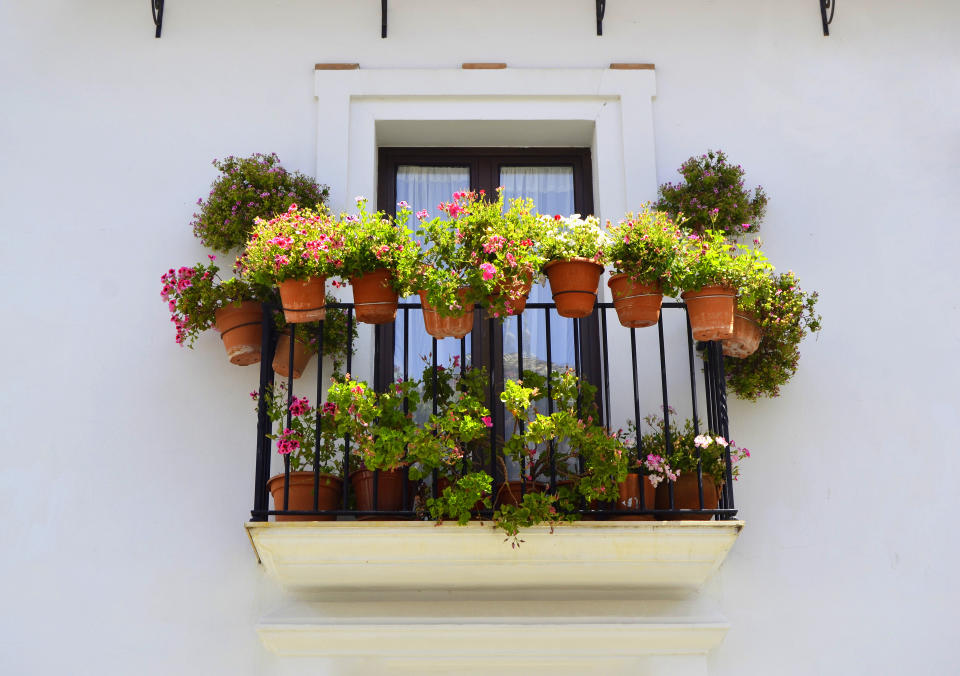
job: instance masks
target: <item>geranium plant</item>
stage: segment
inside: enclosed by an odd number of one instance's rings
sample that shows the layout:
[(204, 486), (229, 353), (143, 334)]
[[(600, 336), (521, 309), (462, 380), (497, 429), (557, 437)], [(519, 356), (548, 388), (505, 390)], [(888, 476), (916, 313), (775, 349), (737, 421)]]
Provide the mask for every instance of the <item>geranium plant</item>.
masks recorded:
[(610, 241), (607, 251), (608, 258), (617, 273), (627, 274), (631, 281), (640, 284), (659, 284), (665, 294), (674, 296), (679, 289), (676, 282), (682, 276), (683, 266), (684, 238), (676, 224), (666, 212), (651, 210), (646, 207), (637, 213), (628, 213), (615, 225), (608, 226)]
[(753, 313), (763, 333), (763, 338), (756, 352), (742, 359), (725, 359), (725, 371), (728, 385), (738, 397), (754, 401), (760, 397), (775, 397), (779, 395), (781, 386), (787, 383), (796, 372), (800, 356), (799, 345), (808, 334), (818, 332), (821, 327), (821, 317), (814, 311), (819, 295), (815, 292), (804, 292), (792, 271), (783, 274), (767, 276), (764, 283), (758, 285), (745, 308)]
[[(315, 455), (319, 450), (319, 471), (329, 474), (338, 474), (342, 471), (340, 466), (339, 433), (334, 417), (334, 410), (328, 403), (317, 410), (307, 399), (294, 396), (289, 399), (286, 384), (282, 382), (264, 391), (264, 401), (269, 419), (279, 426), (279, 431), (267, 435), (276, 442), (278, 454), (289, 457), (291, 471), (313, 471)], [(250, 396), (256, 401), (259, 395), (255, 390)], [(319, 444), (317, 434), (318, 426), (320, 431)]]
[(582, 219), (580, 214), (573, 214), (567, 217), (542, 215), (537, 217), (537, 224), (540, 229), (540, 252), (545, 263), (568, 260), (575, 258), (586, 258), (602, 266), (607, 260), (607, 252), (611, 242), (609, 235), (605, 232), (598, 219), (592, 215)]
[(288, 210), (268, 220), (258, 220), (237, 266), (241, 273), (259, 283), (269, 285), (293, 279), (304, 280), (338, 274), (342, 270), (344, 237), (327, 211), (302, 208), (293, 203)]
[(738, 262), (736, 256), (737, 246), (728, 242), (723, 232), (718, 230), (706, 230), (703, 235), (691, 234), (686, 237), (683, 263), (677, 281), (679, 288), (686, 290), (699, 290), (708, 286), (721, 286), (736, 290), (743, 277), (744, 266), (742, 261)]
[(407, 224), (411, 213), (405, 202), (400, 203), (396, 219), (381, 211), (368, 212), (366, 197), (356, 197), (357, 212), (353, 214), (341, 214), (336, 224), (343, 236), (343, 245), (340, 252), (342, 263), (337, 270), (338, 274), (345, 279), (356, 278), (383, 268), (391, 272), (390, 282), (394, 290), (403, 297), (415, 291), (411, 280), (416, 279), (420, 269), (420, 255), (419, 246)]
[(287, 210), (291, 204), (314, 206), (322, 204), (329, 196), (329, 189), (316, 183), (312, 178), (298, 172), (290, 172), (282, 167), (276, 154), (257, 154), (247, 157), (228, 157), (222, 160), (213, 159), (213, 164), (220, 172), (220, 176), (214, 181), (207, 199), (198, 199), (199, 210), (191, 224), (195, 234), (208, 247), (224, 253), (244, 246), (253, 228), (256, 219), (268, 219)]
[(758, 230), (766, 211), (767, 197), (760, 186), (751, 191), (744, 187), (744, 172), (741, 166), (730, 164), (724, 152), (710, 150), (705, 154), (689, 158), (680, 167), (679, 172), (683, 177), (683, 182), (662, 184), (659, 188), (659, 198), (655, 205), (657, 209), (668, 212), (673, 218), (683, 218), (683, 227), (698, 234), (703, 234), (709, 229), (719, 230), (730, 238)]
[(237, 277), (221, 281), (218, 275), (219, 269), (215, 262), (216, 256), (210, 255), (208, 264), (199, 263), (191, 267), (185, 266), (169, 270), (161, 276), (162, 287), (161, 296), (167, 304), (176, 330), (176, 343), (192, 347), (200, 334), (214, 325), (216, 311), (230, 304), (238, 305), (244, 301), (259, 301), (268, 300), (270, 289)]

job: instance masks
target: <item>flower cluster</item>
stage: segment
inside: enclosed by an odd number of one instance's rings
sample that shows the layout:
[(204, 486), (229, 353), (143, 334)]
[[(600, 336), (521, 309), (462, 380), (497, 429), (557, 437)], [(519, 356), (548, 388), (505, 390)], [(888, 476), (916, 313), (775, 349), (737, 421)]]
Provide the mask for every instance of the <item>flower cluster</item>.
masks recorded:
[(360, 196), (356, 197), (357, 214), (340, 214), (336, 227), (343, 234), (344, 242), (341, 253), (342, 261), (338, 274), (344, 278), (355, 278), (382, 268), (390, 270), (393, 287), (398, 294), (404, 296), (415, 290), (398, 280), (410, 280), (419, 268), (419, 248), (407, 223), (410, 216), (409, 206), (401, 202), (395, 219), (380, 211), (368, 212), (366, 198)]
[(675, 295), (677, 288), (676, 280), (682, 276), (684, 238), (676, 224), (663, 212), (650, 210), (645, 206), (639, 213), (629, 213), (615, 225), (607, 225), (611, 241), (608, 250), (608, 257), (617, 272), (628, 274), (635, 283), (646, 284), (659, 283), (666, 295)]
[[(334, 474), (341, 472), (338, 454), (339, 439), (334, 415), (326, 405), (320, 410), (313, 407), (308, 399), (292, 396), (288, 391), (284, 382), (272, 387), (264, 391), (264, 404), (269, 420), (280, 425), (280, 432), (268, 435), (277, 442), (277, 452), (288, 459), (292, 471), (305, 471), (313, 469), (315, 455), (319, 454), (318, 461), (322, 472)], [(259, 401), (259, 393), (255, 391), (249, 394), (254, 401)]]
[(698, 157), (691, 157), (678, 169), (684, 180), (680, 183), (667, 183), (660, 186), (656, 208), (667, 212), (673, 217), (679, 219), (683, 216), (683, 227), (701, 235), (708, 229), (719, 230), (729, 237), (736, 237), (745, 233), (757, 231), (764, 216), (767, 204), (767, 197), (760, 186), (751, 192), (744, 188), (743, 170), (740, 165), (731, 165), (724, 152), (712, 150)]
[(594, 215), (583, 218), (578, 214), (573, 214), (567, 217), (541, 215), (536, 219), (540, 229), (540, 238), (541, 253), (546, 262), (576, 258), (586, 258), (602, 265), (607, 259), (606, 252), (611, 243), (610, 238), (601, 226), (600, 222)]
[(245, 250), (238, 262), (238, 270), (263, 284), (274, 284), (290, 279), (304, 279), (329, 276), (339, 273), (343, 265), (344, 237), (329, 214), (323, 210), (315, 211), (292, 204), (288, 210), (267, 221), (258, 219)]
[(328, 198), (328, 187), (318, 185), (314, 180), (298, 172), (289, 172), (280, 165), (278, 155), (257, 153), (249, 157), (228, 157), (223, 160), (214, 160), (213, 165), (220, 171), (220, 175), (213, 184), (206, 200), (198, 199), (199, 212), (194, 214), (192, 225), (195, 234), (207, 246), (217, 251), (226, 252), (243, 247), (257, 218), (267, 219), (286, 210), (292, 204), (318, 206)]
[[(699, 464), (705, 477), (710, 477), (718, 485), (722, 484), (726, 476), (726, 455), (730, 455), (732, 475), (735, 481), (739, 474), (738, 462), (751, 456), (749, 450), (710, 432), (699, 432), (694, 420), (686, 420), (680, 428), (671, 422), (667, 426), (664, 416), (649, 415), (644, 420), (650, 431), (642, 435), (641, 446), (647, 455), (639, 465), (653, 487), (664, 481), (675, 482), (682, 473), (688, 472), (695, 473)], [(669, 412), (675, 414), (672, 408)]]

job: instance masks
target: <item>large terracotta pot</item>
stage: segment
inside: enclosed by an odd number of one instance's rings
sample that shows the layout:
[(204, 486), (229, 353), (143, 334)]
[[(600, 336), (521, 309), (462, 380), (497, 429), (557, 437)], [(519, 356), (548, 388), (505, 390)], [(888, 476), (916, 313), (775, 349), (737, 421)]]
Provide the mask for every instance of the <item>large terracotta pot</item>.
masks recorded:
[(632, 281), (626, 273), (611, 276), (606, 284), (610, 288), (613, 301), (620, 322), (624, 327), (635, 328), (646, 327), (657, 324), (660, 314), (663, 295), (659, 284), (640, 284)]
[[(294, 511), (310, 511), (314, 509), (313, 502), (314, 472), (290, 472), (290, 477), (287, 509)], [(338, 477), (322, 472), (319, 476), (319, 487), (317, 493), (317, 511), (334, 510), (340, 508), (342, 495), (342, 480)], [(268, 489), (272, 494), (275, 510), (284, 510), (284, 474), (272, 476), (268, 483)], [(337, 517), (330, 515), (276, 515), (276, 521), (334, 521)]]
[[(377, 481), (377, 504), (376, 509), (380, 511), (397, 511), (402, 509), (404, 472), (401, 468), (397, 470), (380, 471)], [(353, 471), (350, 475), (351, 485), (356, 497), (356, 506), (358, 511), (374, 511), (374, 472), (366, 469)], [(412, 492), (410, 496), (412, 500)]]
[(693, 339), (700, 341), (722, 340), (733, 336), (734, 314), (736, 291), (727, 287), (717, 286), (707, 286), (698, 291), (687, 291), (683, 293), (682, 297), (686, 303), (692, 331)]
[(748, 357), (756, 351), (759, 345), (762, 335), (760, 328), (756, 321), (748, 315), (740, 313), (735, 313), (734, 322), (734, 332), (732, 337), (723, 341), (723, 354), (731, 357), (740, 358)]
[(355, 309), (355, 316), (358, 322), (373, 324), (380, 324), (392, 322), (396, 319), (398, 304), (398, 296), (392, 286), (392, 276), (390, 271), (383, 267), (372, 272), (349, 279), (353, 290)]
[[(451, 337), (459, 339), (470, 333), (473, 327), (474, 314), (472, 307), (461, 314), (447, 317), (439, 315), (434, 308), (430, 306), (426, 298), (426, 291), (418, 291), (421, 301), (425, 327), (428, 334), (439, 339)], [(461, 297), (465, 297), (469, 291), (469, 288), (461, 288), (460, 293)]]
[(544, 268), (549, 280), (552, 296), (559, 315), (570, 318), (580, 318), (589, 315), (593, 310), (596, 299), (600, 276), (603, 272), (603, 266), (586, 258), (573, 258), (568, 260), (554, 261), (548, 264)]
[(315, 277), (305, 280), (290, 279), (278, 284), (285, 318), (288, 323), (300, 323), (318, 321), (325, 319), (325, 277)]
[[(274, 372), (283, 377), (289, 377), (289, 362), (290, 332), (279, 334), (272, 364)], [(304, 370), (315, 352), (315, 348), (297, 338), (294, 342), (294, 355), (293, 378), (300, 378)]]
[(259, 362), (261, 357), (262, 325), (263, 311), (260, 302), (246, 301), (239, 305), (229, 304), (215, 311), (215, 322), (216, 328), (220, 333), (229, 361), (236, 365), (251, 365)]
[[(695, 471), (681, 474), (674, 484), (674, 509), (700, 509), (697, 475)], [(704, 473), (702, 477), (703, 487), (703, 509), (717, 509), (719, 502), (719, 493), (717, 484), (712, 476)], [(669, 481), (663, 481), (658, 486), (656, 492), (656, 510), (670, 510)], [(713, 516), (709, 514), (671, 514), (657, 516), (661, 520), (712, 520)]]
[[(631, 473), (618, 487), (619, 497), (613, 509), (620, 510), (631, 510), (654, 509), (656, 490), (644, 477), (638, 474)], [(613, 521), (628, 521), (639, 520), (648, 521), (654, 519), (653, 515), (643, 514), (626, 514), (609, 517)], [(643, 482), (643, 495), (641, 500), (640, 489), (641, 482)]]
[(500, 485), (494, 505), (494, 509), (503, 505), (509, 505), (518, 506), (522, 500), (522, 490), (524, 493), (541, 493), (546, 491), (548, 487), (545, 483), (527, 481), (524, 488), (522, 481), (507, 481)]

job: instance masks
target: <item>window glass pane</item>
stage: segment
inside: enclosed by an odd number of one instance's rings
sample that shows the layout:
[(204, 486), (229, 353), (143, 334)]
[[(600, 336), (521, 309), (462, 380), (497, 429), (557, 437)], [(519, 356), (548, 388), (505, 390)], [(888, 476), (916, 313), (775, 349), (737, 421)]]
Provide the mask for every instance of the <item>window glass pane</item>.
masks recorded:
[[(454, 192), (470, 190), (470, 167), (448, 167), (401, 165), (397, 167), (396, 188), (397, 202), (406, 201), (414, 214), (425, 209), (431, 218), (439, 214), (437, 207), (441, 202), (449, 202)], [(408, 320), (409, 343), (406, 362), (409, 378), (418, 379), (431, 358), (432, 352), (432, 338), (426, 333), (420, 310), (400, 311), (395, 327), (396, 335), (394, 354), (395, 377), (402, 377), (404, 370), (404, 350), (403, 341), (405, 315)], [(452, 358), (461, 354), (461, 341), (450, 339), (438, 340), (437, 358), (439, 366), (450, 366)], [(468, 358), (471, 350), (470, 336), (466, 338)], [(410, 228), (417, 230), (417, 220), (414, 215)], [(414, 301), (419, 299), (415, 296), (409, 300)]]

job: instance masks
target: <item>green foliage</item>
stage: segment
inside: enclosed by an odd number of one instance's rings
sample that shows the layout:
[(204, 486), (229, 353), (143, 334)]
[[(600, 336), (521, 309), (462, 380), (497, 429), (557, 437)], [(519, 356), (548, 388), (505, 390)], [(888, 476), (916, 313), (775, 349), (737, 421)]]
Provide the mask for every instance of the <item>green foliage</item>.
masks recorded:
[(518, 505), (505, 504), (500, 506), (493, 514), (493, 520), (495, 525), (504, 531), (507, 537), (505, 541), (510, 541), (513, 548), (518, 547), (524, 541), (519, 537), (520, 529), (532, 527), (543, 524), (549, 524), (552, 533), (554, 527), (563, 522), (573, 521), (576, 517), (571, 514), (563, 514), (558, 509), (558, 496), (545, 493), (530, 492), (525, 494)]
[(745, 358), (725, 358), (724, 365), (728, 385), (738, 397), (753, 401), (761, 397), (775, 397), (780, 395), (780, 387), (787, 383), (797, 371), (800, 356), (799, 345), (808, 333), (820, 331), (822, 317), (815, 312), (818, 294), (804, 292), (792, 271), (780, 275), (768, 276), (765, 283), (757, 286), (751, 303), (744, 305), (742, 309), (752, 312), (760, 325), (762, 337), (757, 351)]
[[(325, 319), (323, 323), (323, 355), (333, 361), (333, 372), (340, 373), (349, 350), (355, 351), (356, 340), (358, 336), (357, 323), (352, 322), (349, 340), (347, 332), (348, 325), (346, 310), (329, 306), (339, 301), (333, 296), (327, 293), (326, 298), (327, 307)], [(283, 313), (274, 313), (274, 323), (279, 333), (289, 335), (290, 326), (294, 327), (296, 339), (308, 345), (313, 352), (317, 351), (318, 345), (317, 330), (318, 322), (288, 324), (285, 320)]]
[(400, 208), (396, 220), (383, 212), (367, 212), (367, 199), (357, 197), (357, 214), (341, 214), (336, 225), (345, 238), (341, 253), (342, 261), (338, 274), (345, 279), (362, 276), (384, 267), (391, 271), (393, 288), (399, 295), (405, 296), (415, 291), (411, 282), (418, 276), (421, 267), (419, 246), (407, 224), (410, 213), (409, 209)]
[(659, 283), (666, 295), (677, 295), (676, 280), (682, 275), (684, 244), (684, 238), (677, 226), (666, 213), (645, 208), (637, 214), (629, 213), (616, 225), (608, 227), (611, 242), (607, 252), (609, 260), (617, 272), (628, 274), (634, 282), (644, 284)]
[(195, 234), (208, 247), (224, 253), (243, 247), (250, 234), (257, 218), (268, 219), (287, 210), (293, 204), (314, 207), (323, 203), (329, 195), (329, 189), (316, 183), (313, 179), (298, 172), (289, 172), (282, 167), (276, 154), (257, 154), (247, 157), (228, 157), (221, 161), (215, 159), (212, 164), (222, 173), (214, 182), (206, 200), (198, 199), (199, 210), (191, 224)]
[(689, 158), (679, 169), (684, 181), (676, 184), (667, 183), (660, 186), (655, 208), (668, 212), (674, 219), (683, 220), (683, 227), (697, 234), (703, 234), (710, 229), (719, 230), (729, 237), (737, 237), (745, 233), (757, 231), (765, 214), (767, 203), (767, 196), (759, 185), (753, 192), (744, 188), (744, 172), (741, 166), (728, 163), (726, 155), (721, 151), (710, 151), (703, 155)]
[(493, 479), (486, 472), (480, 471), (462, 476), (451, 486), (446, 487), (440, 496), (427, 499), (427, 506), (432, 517), (440, 523), (445, 519), (456, 519), (459, 525), (466, 525), (474, 514), (478, 502), (486, 509), (491, 509), (490, 494)]
[(737, 245), (728, 243), (723, 233), (717, 230), (706, 230), (702, 237), (691, 234), (686, 241), (684, 256), (684, 263), (677, 281), (679, 289), (696, 291), (708, 286), (718, 285), (736, 289), (743, 275), (743, 264), (736, 261)]
[[(647, 454), (641, 466), (655, 487), (662, 480), (675, 481), (681, 473), (696, 473), (699, 459), (703, 474), (712, 476), (720, 484), (726, 475), (726, 455), (728, 447), (731, 457), (732, 475), (735, 479), (739, 474), (739, 461), (750, 456), (749, 450), (737, 446), (732, 442), (705, 430), (698, 434), (695, 429), (693, 420), (686, 420), (679, 429), (671, 418), (669, 426), (665, 424), (663, 416), (650, 415), (643, 419), (651, 431), (642, 435), (641, 446)], [(669, 447), (666, 441), (669, 432)], [(676, 413), (671, 409), (671, 415)]]
[[(338, 457), (339, 432), (331, 407), (325, 406), (319, 410), (312, 406), (308, 399), (295, 397), (288, 403), (288, 393), (285, 382), (265, 390), (264, 397), (267, 413), (272, 423), (279, 423), (279, 431), (267, 436), (277, 441), (278, 453), (289, 456), (291, 471), (308, 471), (313, 469), (316, 450), (319, 448), (319, 461), (320, 471), (332, 474), (339, 474), (341, 469)], [(318, 447), (316, 433), (319, 419), (320, 442)], [(258, 392), (251, 392), (251, 398), (258, 400)], [(290, 417), (289, 427), (287, 421)]]

